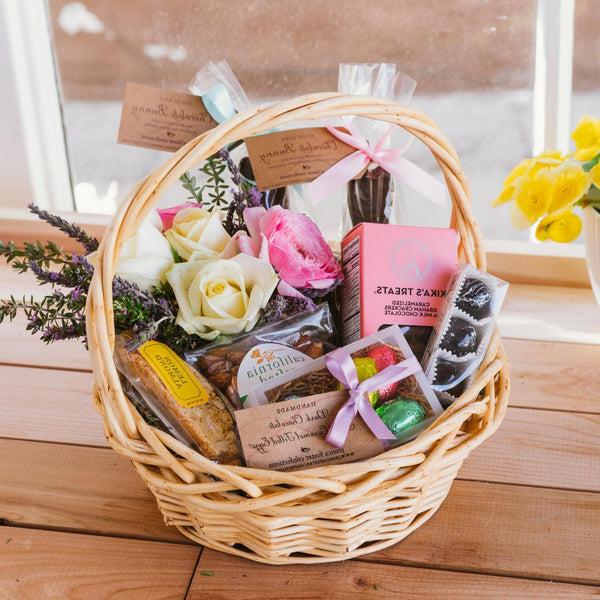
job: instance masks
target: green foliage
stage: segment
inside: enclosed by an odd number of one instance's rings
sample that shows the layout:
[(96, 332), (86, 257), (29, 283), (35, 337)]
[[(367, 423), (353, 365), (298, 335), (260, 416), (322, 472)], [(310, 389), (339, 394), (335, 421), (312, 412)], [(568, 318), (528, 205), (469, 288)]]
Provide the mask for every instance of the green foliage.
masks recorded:
[(583, 169), (588, 172), (597, 164), (600, 162), (600, 154), (599, 152), (596, 156), (587, 162), (582, 164)]
[(227, 168), (227, 164), (217, 155), (213, 155), (204, 162), (203, 166), (199, 169), (207, 178), (203, 185), (199, 186), (196, 176), (191, 176), (187, 173), (181, 176), (180, 180), (182, 187), (188, 191), (189, 195), (187, 199), (196, 201), (202, 204), (209, 209), (215, 208), (220, 209), (226, 207), (229, 203), (226, 197), (227, 192), (229, 188), (227, 183), (223, 177), (223, 174)]
[(219, 209), (229, 205), (225, 195), (228, 189), (228, 187), (222, 176), (227, 166), (225, 162), (215, 155), (206, 160), (200, 170), (207, 175), (208, 179), (201, 191), (208, 194), (210, 208), (215, 208)]
[(18, 248), (13, 242), (4, 242), (0, 240), (0, 256), (4, 257), (9, 264), (19, 273), (24, 273), (28, 271), (30, 267), (30, 262), (33, 261), (46, 268), (53, 264), (65, 264), (65, 256), (60, 248), (53, 242), (47, 242), (44, 244), (38, 241), (32, 242), (25, 242), (22, 248)]
[(183, 188), (189, 192), (188, 200), (194, 200), (198, 202), (198, 203), (202, 203), (202, 189), (197, 184), (195, 176), (189, 176), (188, 173), (185, 173), (179, 178)]

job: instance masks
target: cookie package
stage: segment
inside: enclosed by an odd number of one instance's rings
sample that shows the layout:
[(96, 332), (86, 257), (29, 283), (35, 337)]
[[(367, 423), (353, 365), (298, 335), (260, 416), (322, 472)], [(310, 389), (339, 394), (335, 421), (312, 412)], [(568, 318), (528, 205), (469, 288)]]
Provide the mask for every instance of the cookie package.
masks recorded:
[(160, 424), (162, 429), (178, 440), (197, 449), (207, 458), (225, 464), (241, 464), (237, 437), (233, 428), (232, 409), (217, 389), (166, 345), (156, 341), (147, 341), (134, 350), (128, 349), (126, 337), (120, 336), (115, 343), (115, 362), (119, 371), (127, 381), (126, 390), (131, 400), (136, 406), (145, 405), (144, 415), (147, 419), (153, 416), (152, 425)]
[(274, 377), (293, 369), (298, 365), (324, 354), (335, 347), (332, 342), (335, 332), (333, 317), (327, 303), (323, 303), (310, 313), (300, 313), (257, 328), (250, 332), (234, 337), (228, 337), (201, 348), (184, 354), (186, 361), (201, 372), (206, 378), (222, 392), (236, 409), (252, 406), (247, 400), (250, 390)]

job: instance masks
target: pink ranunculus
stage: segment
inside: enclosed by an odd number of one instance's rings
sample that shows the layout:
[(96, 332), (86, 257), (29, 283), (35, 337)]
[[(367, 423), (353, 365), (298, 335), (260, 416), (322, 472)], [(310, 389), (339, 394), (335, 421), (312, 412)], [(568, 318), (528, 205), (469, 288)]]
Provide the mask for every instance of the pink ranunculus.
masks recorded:
[(163, 230), (166, 231), (172, 227), (173, 221), (175, 217), (179, 211), (185, 208), (194, 207), (200, 207), (201, 205), (196, 202), (185, 202), (185, 203), (162, 209), (157, 209), (157, 212), (160, 217), (163, 226)]
[(326, 290), (343, 279), (340, 266), (316, 224), (306, 215), (292, 212), (279, 206), (274, 206), (267, 211), (263, 208), (249, 208), (244, 211), (244, 219), (250, 234), (250, 240), (240, 240), (240, 249), (258, 256), (268, 251), (269, 261), (278, 273), (282, 281), (296, 289), (309, 288)]

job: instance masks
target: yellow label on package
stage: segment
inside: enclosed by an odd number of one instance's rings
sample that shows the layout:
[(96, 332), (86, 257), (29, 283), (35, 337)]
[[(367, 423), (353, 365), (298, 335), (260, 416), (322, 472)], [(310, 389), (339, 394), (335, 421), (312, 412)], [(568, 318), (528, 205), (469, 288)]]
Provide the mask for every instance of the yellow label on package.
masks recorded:
[(156, 341), (151, 341), (143, 343), (138, 350), (169, 390), (179, 405), (185, 408), (193, 408), (206, 403), (209, 399), (207, 391), (194, 376), (188, 365), (172, 350), (166, 345)]

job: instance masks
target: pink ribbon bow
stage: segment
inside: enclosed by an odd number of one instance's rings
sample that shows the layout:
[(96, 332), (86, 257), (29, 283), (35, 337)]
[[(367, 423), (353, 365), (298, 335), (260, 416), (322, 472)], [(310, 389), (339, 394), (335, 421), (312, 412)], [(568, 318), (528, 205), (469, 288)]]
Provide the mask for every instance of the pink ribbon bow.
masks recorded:
[(351, 425), (358, 413), (365, 423), (377, 438), (381, 440), (392, 440), (397, 438), (383, 422), (371, 404), (368, 394), (388, 386), (421, 370), (421, 366), (414, 356), (399, 363), (387, 367), (370, 378), (359, 383), (358, 376), (355, 365), (350, 355), (344, 349), (337, 349), (325, 356), (325, 364), (330, 373), (348, 389), (348, 399), (337, 413), (329, 429), (326, 440), (330, 445), (341, 448), (345, 442)]
[(310, 193), (318, 203), (331, 193), (355, 177), (372, 163), (377, 164), (399, 180), (404, 182), (427, 197), (437, 205), (443, 208), (448, 207), (448, 199), (445, 186), (433, 176), (402, 156), (409, 146), (411, 141), (403, 147), (395, 148), (385, 147), (391, 131), (391, 126), (373, 147), (363, 135), (348, 122), (344, 123), (350, 133), (328, 126), (327, 130), (343, 142), (358, 150), (339, 161), (307, 185)]

